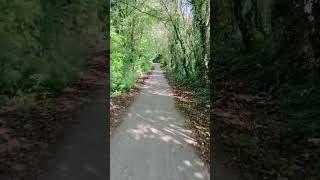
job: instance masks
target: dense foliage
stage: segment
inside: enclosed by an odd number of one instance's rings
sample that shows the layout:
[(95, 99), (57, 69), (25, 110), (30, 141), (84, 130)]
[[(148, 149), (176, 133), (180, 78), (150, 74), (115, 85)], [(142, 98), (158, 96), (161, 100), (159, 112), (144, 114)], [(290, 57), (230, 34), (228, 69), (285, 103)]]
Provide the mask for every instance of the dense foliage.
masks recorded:
[(164, 65), (174, 71), (181, 78), (185, 78), (186, 84), (190, 84), (194, 86), (193, 88), (206, 88), (208, 79), (207, 73), (209, 56), (209, 2), (205, 0), (200, 0), (198, 1), (161, 1), (164, 8), (164, 12), (167, 14), (171, 27), (167, 29), (169, 30), (168, 37), (169, 35), (168, 44), (169, 57), (163, 60)]
[(16, 104), (22, 104), (29, 103), (39, 98), (43, 98), (60, 91), (72, 80), (77, 79), (83, 65), (86, 56), (89, 52), (93, 53), (96, 49), (97, 45), (103, 46), (104, 32), (108, 26), (105, 17), (107, 2), (100, 0), (87, 1), (49, 0), (1, 0), (0, 7), (0, 94), (0, 107)]
[[(319, 8), (319, 4), (310, 1), (309, 4), (298, 1), (290, 1), (273, 2), (270, 0), (259, 1), (255, 0), (231, 1), (223, 2), (217, 9), (221, 12), (217, 17), (217, 35), (215, 40), (217, 45), (215, 49), (215, 63), (219, 66), (227, 67), (225, 73), (234, 76), (240, 77), (251, 87), (259, 91), (265, 91), (271, 93), (278, 100), (282, 110), (287, 113), (290, 125), (297, 132), (303, 133), (309, 137), (320, 137), (319, 100), (320, 95), (319, 88), (319, 37), (318, 16), (316, 13)], [(230, 12), (236, 12), (231, 15)]]
[[(213, 48), (212, 47), (213, 60), (210, 66), (212, 80), (217, 76), (223, 77), (244, 83), (247, 88), (253, 91), (253, 94), (260, 94), (264, 92), (272, 96), (280, 112), (283, 116), (279, 117), (281, 125), (277, 127), (284, 131), (281, 135), (282, 141), (288, 148), (297, 149), (297, 144), (305, 146), (310, 140), (320, 138), (320, 90), (319, 47), (320, 40), (319, 31), (319, 26), (320, 20), (319, 15), (320, 3), (316, 1), (280, 0), (282, 1), (270, 0), (235, 0), (219, 1), (213, 2), (213, 32), (214, 36), (211, 41)], [(268, 126), (273, 126), (270, 122)]]
[(136, 82), (139, 77), (151, 68), (151, 61), (157, 54), (156, 48), (157, 49), (152, 28), (154, 21), (151, 17), (136, 10), (136, 7), (143, 8), (147, 2), (143, 2), (137, 1), (113, 1), (111, 9), (111, 48), (110, 56), (111, 60), (110, 69), (111, 79), (111, 95), (117, 95), (123, 92), (130, 90)]
[[(122, 0), (112, 2), (111, 49), (111, 89), (112, 93), (117, 94), (130, 89), (140, 75), (150, 68), (152, 60), (159, 60), (169, 71), (173, 71), (179, 80), (183, 81), (185, 85), (190, 85), (194, 88), (199, 88), (206, 89), (208, 80), (207, 72), (207, 68), (209, 49), (209, 6), (208, 1), (203, 0), (199, 1), (170, 1), (164, 0), (158, 1)], [(209, 95), (207, 89), (205, 94)]]

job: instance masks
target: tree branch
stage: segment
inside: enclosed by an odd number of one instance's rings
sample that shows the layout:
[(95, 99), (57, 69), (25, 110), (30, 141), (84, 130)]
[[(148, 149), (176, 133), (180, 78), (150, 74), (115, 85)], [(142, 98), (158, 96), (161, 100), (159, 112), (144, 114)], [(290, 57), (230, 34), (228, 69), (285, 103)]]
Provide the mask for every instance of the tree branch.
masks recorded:
[(140, 12), (148, 15), (156, 18), (160, 20), (161, 21), (166, 22), (160, 17), (155, 15), (148, 12), (142, 10), (133, 5), (130, 4), (122, 1), (117, 1), (119, 2), (127, 5), (128, 6), (129, 6)]

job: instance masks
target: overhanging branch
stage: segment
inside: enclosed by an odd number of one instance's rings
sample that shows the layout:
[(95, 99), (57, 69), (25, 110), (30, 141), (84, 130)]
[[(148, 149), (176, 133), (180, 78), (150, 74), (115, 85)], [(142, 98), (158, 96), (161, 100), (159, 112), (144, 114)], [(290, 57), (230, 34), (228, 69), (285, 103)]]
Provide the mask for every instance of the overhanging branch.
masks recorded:
[(117, 1), (119, 2), (127, 5), (128, 6), (129, 6), (140, 12), (145, 14), (156, 18), (165, 23), (167, 22), (165, 21), (160, 17), (156, 15), (150, 13), (142, 10), (135, 6), (126, 2), (121, 1)]

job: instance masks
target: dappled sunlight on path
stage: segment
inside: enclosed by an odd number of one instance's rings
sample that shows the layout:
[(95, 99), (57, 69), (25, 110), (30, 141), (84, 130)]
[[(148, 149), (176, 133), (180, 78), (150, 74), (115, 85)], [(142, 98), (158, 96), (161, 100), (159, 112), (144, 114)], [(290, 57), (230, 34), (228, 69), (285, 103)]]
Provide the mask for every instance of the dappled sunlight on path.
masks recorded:
[(111, 180), (170, 180), (180, 180), (209, 179), (209, 174), (207, 168), (194, 151), (192, 146), (196, 145), (196, 141), (192, 136), (192, 131), (185, 127), (185, 118), (175, 109), (174, 100), (174, 96), (158, 64), (157, 63), (154, 72), (147, 81), (140, 94), (136, 97), (134, 102), (130, 108), (126, 117), (123, 123), (115, 133), (110, 142), (111, 174)]

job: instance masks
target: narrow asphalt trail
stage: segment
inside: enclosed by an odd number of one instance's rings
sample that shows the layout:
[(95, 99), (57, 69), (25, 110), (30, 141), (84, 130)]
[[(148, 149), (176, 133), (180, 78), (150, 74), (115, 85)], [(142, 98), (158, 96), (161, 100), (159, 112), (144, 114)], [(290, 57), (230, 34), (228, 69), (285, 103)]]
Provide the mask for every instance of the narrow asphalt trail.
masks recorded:
[(192, 146), (195, 141), (192, 136), (192, 131), (185, 128), (185, 119), (181, 113), (176, 110), (174, 103), (174, 97), (166, 80), (160, 68), (159, 64), (156, 64), (153, 73), (142, 89), (140, 94), (136, 96), (135, 100), (129, 109), (123, 123), (115, 132), (110, 141), (110, 179), (113, 180), (206, 180), (210, 179), (208, 169), (195, 152)]

